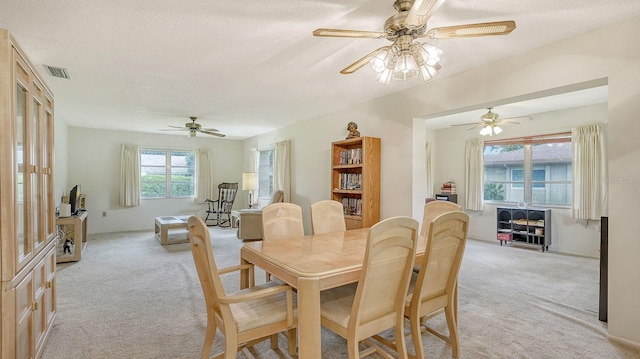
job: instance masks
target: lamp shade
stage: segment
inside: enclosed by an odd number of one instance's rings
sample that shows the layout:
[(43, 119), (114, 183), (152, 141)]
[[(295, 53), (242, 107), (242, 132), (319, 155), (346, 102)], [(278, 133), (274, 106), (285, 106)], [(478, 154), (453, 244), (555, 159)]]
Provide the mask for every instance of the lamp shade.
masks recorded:
[(242, 189), (245, 190), (257, 190), (258, 188), (258, 173), (256, 172), (244, 172), (243, 175), (243, 180)]

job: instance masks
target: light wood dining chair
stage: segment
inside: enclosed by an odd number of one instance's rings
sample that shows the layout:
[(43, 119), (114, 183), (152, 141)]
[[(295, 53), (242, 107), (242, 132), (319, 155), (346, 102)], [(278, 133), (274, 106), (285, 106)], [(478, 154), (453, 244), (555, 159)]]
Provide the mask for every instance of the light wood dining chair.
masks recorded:
[[(438, 216), (431, 221), (427, 233), (428, 239), (424, 258), (420, 264), (420, 270), (417, 277), (413, 279), (410, 286), (405, 309), (405, 316), (409, 319), (412, 337), (417, 359), (425, 359), (422, 341), (422, 334), (421, 327), (443, 340), (451, 345), (453, 358), (457, 358), (459, 354), (459, 340), (457, 326), (457, 280), (467, 240), (469, 217), (466, 213), (459, 211), (452, 211)], [(426, 325), (426, 319), (441, 312), (443, 310), (445, 314), (448, 328), (449, 336), (445, 336)]]
[[(394, 217), (381, 221), (370, 228), (360, 279), (357, 283), (321, 291), (321, 321), (322, 325), (347, 339), (349, 359), (360, 358), (376, 352), (386, 358), (391, 358), (390, 354), (369, 338), (387, 329), (394, 328), (395, 339), (399, 343), (396, 347), (399, 358), (407, 358), (404, 333), (404, 308), (415, 255), (418, 226), (418, 222), (408, 217)], [(360, 353), (359, 345), (362, 340), (370, 346)]]
[[(433, 219), (442, 214), (447, 212), (454, 211), (461, 211), (461, 206), (453, 202), (448, 201), (434, 200), (426, 202), (424, 208), (423, 216), (420, 233), (420, 236), (426, 237), (428, 234), (430, 224)], [(414, 268), (414, 272), (418, 273), (420, 269), (420, 263), (416, 263), (416, 265)]]
[(297, 314), (295, 294), (290, 286), (271, 282), (241, 290), (234, 293), (226, 293), (220, 275), (248, 269), (250, 276), (253, 276), (253, 266), (249, 264), (218, 269), (214, 257), (208, 229), (204, 221), (199, 217), (191, 216), (188, 221), (189, 237), (195, 264), (206, 303), (207, 324), (201, 359), (209, 357), (218, 327), (225, 337), (225, 351), (214, 358), (235, 359), (239, 350), (249, 358), (254, 358), (246, 348), (270, 337), (272, 350), (278, 348), (278, 332), (287, 332), (289, 354), (293, 356), (296, 352), (296, 336)]
[[(302, 210), (300, 206), (296, 204), (283, 202), (279, 202), (267, 206), (262, 209), (262, 213), (263, 241), (285, 238), (296, 237), (304, 237), (304, 228), (302, 216)], [(271, 280), (271, 274), (267, 272), (266, 277), (267, 282)]]
[(302, 217), (302, 210), (299, 205), (291, 203), (280, 202), (269, 205), (262, 209), (263, 240), (267, 240), (294, 237), (300, 237), (304, 236), (304, 229)]
[(312, 234), (318, 234), (336, 232), (342, 232), (346, 231), (346, 227), (343, 207), (342, 203), (334, 200), (322, 200), (312, 204), (310, 207), (312, 230)]
[(426, 203), (424, 207), (424, 211), (423, 216), (420, 233), (421, 236), (427, 236), (430, 224), (433, 219), (442, 214), (447, 212), (454, 211), (461, 211), (461, 206), (453, 202), (438, 200), (434, 200)]

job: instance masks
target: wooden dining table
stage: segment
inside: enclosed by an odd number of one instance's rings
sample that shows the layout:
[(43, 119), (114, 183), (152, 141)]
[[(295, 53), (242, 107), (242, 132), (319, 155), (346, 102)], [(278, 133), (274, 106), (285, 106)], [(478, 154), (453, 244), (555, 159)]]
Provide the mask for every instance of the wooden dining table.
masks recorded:
[[(306, 359), (321, 359), (320, 291), (358, 281), (361, 273), (369, 230), (368, 227), (340, 232), (310, 235), (282, 239), (244, 243), (241, 252), (241, 260), (243, 264), (250, 263), (268, 272), (297, 289), (299, 357)], [(416, 263), (420, 263), (424, 255), (427, 238), (420, 236), (417, 244)], [(249, 286), (250, 277), (244, 271), (241, 277), (241, 285), (244, 289)]]

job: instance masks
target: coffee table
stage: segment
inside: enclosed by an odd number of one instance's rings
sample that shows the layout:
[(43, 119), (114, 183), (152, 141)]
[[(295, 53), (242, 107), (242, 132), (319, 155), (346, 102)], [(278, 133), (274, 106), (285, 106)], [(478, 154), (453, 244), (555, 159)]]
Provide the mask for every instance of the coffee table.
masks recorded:
[(169, 244), (184, 243), (189, 242), (188, 232), (182, 231), (176, 231), (176, 229), (187, 229), (187, 223), (190, 216), (164, 216), (160, 217), (155, 217), (155, 238), (164, 246)]

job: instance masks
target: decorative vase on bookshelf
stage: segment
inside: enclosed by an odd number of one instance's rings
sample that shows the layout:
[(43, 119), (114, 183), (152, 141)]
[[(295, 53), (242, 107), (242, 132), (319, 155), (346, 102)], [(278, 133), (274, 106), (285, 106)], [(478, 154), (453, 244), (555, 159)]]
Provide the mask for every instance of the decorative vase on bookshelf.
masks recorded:
[(380, 221), (380, 138), (368, 137), (358, 137), (332, 143), (332, 181), (331, 196), (333, 200), (339, 201), (343, 204), (347, 229), (363, 228), (371, 226)]

